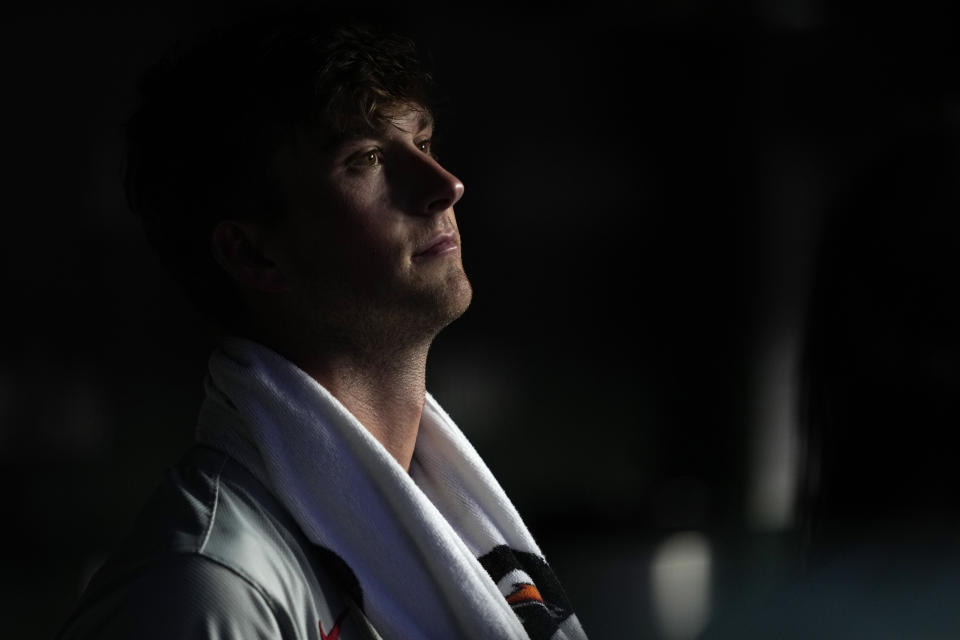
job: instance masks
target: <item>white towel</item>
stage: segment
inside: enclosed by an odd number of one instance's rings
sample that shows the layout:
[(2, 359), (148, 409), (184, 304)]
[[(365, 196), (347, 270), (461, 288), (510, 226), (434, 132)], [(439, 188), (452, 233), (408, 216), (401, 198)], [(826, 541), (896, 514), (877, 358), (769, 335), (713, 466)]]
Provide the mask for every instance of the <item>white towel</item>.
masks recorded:
[(462, 638), (556, 640), (586, 638), (561, 589), (512, 503), (463, 433), (428, 393), (425, 400), (410, 475), (334, 396), (302, 370), (268, 348), (242, 338), (227, 338), (211, 357), (206, 397), (199, 418), (198, 439), (231, 455), (250, 470), (286, 507), (309, 540), (339, 555), (354, 573), (362, 590), (363, 611), (386, 640)]

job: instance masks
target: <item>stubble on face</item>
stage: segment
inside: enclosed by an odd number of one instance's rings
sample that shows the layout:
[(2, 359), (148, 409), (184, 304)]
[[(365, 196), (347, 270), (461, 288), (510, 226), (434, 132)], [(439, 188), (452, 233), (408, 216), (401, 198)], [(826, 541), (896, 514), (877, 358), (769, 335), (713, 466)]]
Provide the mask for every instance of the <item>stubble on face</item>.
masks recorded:
[[(463, 187), (444, 209), (428, 213), (418, 210), (420, 199), (432, 197), (431, 188), (442, 198), (454, 179), (422, 147), (432, 131), (424, 126), (420, 111), (398, 112), (384, 132), (348, 141), (332, 149), (298, 148), (286, 189), (292, 206), (285, 222), (285, 244), (302, 319), (330, 340), (349, 342), (362, 349), (400, 348), (418, 341), (432, 341), (437, 333), (465, 312), (472, 298), (472, 289), (463, 267), (459, 232), (452, 207)], [(424, 259), (415, 253), (444, 232), (456, 238), (456, 251)], [(358, 167), (356, 158), (372, 149), (382, 157)]]

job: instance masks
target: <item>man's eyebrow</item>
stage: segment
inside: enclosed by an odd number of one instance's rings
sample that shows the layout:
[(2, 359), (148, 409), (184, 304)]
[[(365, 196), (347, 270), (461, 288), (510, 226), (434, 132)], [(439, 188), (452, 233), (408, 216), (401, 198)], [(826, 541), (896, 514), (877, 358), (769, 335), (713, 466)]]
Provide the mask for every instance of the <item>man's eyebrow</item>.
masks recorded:
[[(318, 138), (319, 143), (318, 148), (324, 152), (332, 152), (344, 146), (358, 141), (377, 138), (384, 134), (383, 130), (364, 127), (345, 131), (331, 135), (323, 135)], [(418, 110), (415, 128), (411, 133), (418, 135), (429, 129), (435, 128), (435, 119), (430, 111)]]
[(419, 114), (417, 121), (417, 129), (416, 133), (421, 133), (425, 130), (434, 126), (434, 119), (431, 113), (422, 110)]

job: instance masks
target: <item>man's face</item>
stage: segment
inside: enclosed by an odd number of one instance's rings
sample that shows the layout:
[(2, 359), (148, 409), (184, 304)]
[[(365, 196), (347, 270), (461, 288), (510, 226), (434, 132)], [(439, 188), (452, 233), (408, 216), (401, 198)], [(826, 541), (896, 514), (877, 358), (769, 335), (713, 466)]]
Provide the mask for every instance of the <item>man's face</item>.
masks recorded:
[(432, 122), (425, 111), (403, 106), (396, 108), (384, 131), (351, 138), (328, 149), (302, 143), (282, 154), (278, 163), (282, 188), (289, 207), (276, 232), (278, 264), (289, 281), (298, 316), (323, 328), (343, 333), (372, 332), (399, 340), (433, 334), (465, 311), (473, 293), (462, 266), (460, 237), (452, 206), (462, 197), (464, 185), (431, 156)]

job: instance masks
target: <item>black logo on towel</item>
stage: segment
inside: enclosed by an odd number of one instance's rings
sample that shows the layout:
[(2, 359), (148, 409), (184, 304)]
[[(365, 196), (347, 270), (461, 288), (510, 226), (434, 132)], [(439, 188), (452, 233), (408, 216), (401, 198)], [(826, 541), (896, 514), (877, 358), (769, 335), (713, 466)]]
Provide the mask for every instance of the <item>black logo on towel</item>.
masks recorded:
[(574, 612), (559, 582), (550, 568), (542, 558), (531, 553), (514, 550), (502, 544), (478, 559), (500, 589), (532, 640), (549, 640), (557, 630), (558, 626)]

